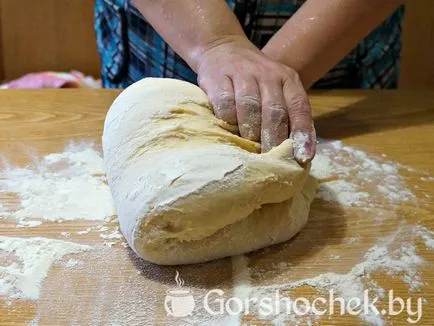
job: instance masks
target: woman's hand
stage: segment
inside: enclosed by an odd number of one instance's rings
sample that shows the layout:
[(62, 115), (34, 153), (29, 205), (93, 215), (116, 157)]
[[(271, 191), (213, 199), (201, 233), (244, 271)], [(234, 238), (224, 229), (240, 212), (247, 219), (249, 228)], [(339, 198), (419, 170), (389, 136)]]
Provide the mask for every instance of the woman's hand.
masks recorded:
[(225, 1), (217, 0), (186, 0), (182, 1), (170, 0), (153, 1), (149, 0), (134, 0), (133, 2), (147, 20), (170, 45), (189, 65), (198, 75), (199, 84), (209, 96), (215, 111), (216, 116), (232, 124), (238, 124), (241, 136), (257, 141), (261, 141), (263, 151), (267, 151), (290, 136), (295, 139), (294, 156), (299, 163), (306, 163), (314, 157), (316, 142), (309, 104), (305, 91), (298, 75), (294, 70), (267, 57), (248, 40), (238, 20)]
[(201, 53), (196, 66), (199, 84), (209, 97), (216, 116), (231, 124), (238, 125), (241, 137), (262, 143), (262, 152), (268, 151), (273, 147), (278, 145), (290, 136), (294, 139), (294, 157), (299, 163), (303, 164), (312, 160), (315, 154), (316, 137), (311, 114), (311, 108), (304, 88), (296, 71), (287, 66), (274, 61), (268, 58), (252, 44), (243, 39), (220, 43)]

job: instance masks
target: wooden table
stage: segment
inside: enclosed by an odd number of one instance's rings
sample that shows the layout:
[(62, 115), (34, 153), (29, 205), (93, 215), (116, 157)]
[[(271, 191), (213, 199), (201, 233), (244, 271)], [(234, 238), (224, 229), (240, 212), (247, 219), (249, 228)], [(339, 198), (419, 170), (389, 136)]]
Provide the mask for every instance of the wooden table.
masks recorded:
[[(118, 245), (111, 248), (102, 246), (103, 241), (97, 234), (73, 235), (77, 232), (96, 223), (81, 221), (60, 224), (44, 222), (39, 228), (16, 228), (14, 221), (0, 219), (0, 235), (25, 237), (41, 236), (59, 239), (62, 231), (72, 232), (69, 241), (94, 245), (95, 249), (81, 255), (85, 266), (79, 270), (70, 270), (54, 265), (42, 286), (41, 297), (38, 302), (16, 301), (7, 307), (0, 302), (0, 325), (26, 325), (37, 316), (40, 325), (103, 325), (116, 324), (129, 325), (180, 324), (171, 317), (166, 317), (164, 302), (166, 290), (174, 286), (175, 269), (179, 271), (189, 287), (197, 291), (219, 288), (231, 293), (232, 289), (232, 260), (226, 259), (200, 265), (180, 267), (159, 267), (136, 259), (129, 249)], [(340, 139), (347, 145), (356, 147), (374, 155), (386, 154), (388, 159), (434, 176), (434, 93), (389, 91), (328, 91), (311, 93), (310, 97), (314, 112), (318, 135), (323, 138)], [(420, 200), (420, 205), (409, 207), (404, 204), (397, 208), (400, 213), (396, 219), (380, 223), (355, 208), (342, 208), (337, 212), (322, 202), (314, 201), (308, 224), (296, 238), (289, 243), (247, 255), (250, 267), (261, 271), (266, 276), (251, 281), (267, 284), (311, 276), (330, 271), (346, 272), (359, 262), (365, 252), (379, 238), (396, 230), (400, 223), (417, 223), (434, 230), (434, 199), (426, 199), (423, 194), (434, 194), (434, 182), (423, 182), (417, 172), (406, 176), (407, 185)], [(66, 143), (72, 140), (91, 140), (99, 144), (106, 110), (119, 92), (112, 90), (10, 90), (0, 92), (0, 151), (14, 164), (28, 163), (27, 149), (35, 150), (41, 155), (62, 151)], [(434, 325), (434, 270), (431, 265), (434, 260), (433, 252), (418, 243), (418, 252), (427, 262), (420, 270), (425, 286), (419, 295), (428, 300), (423, 307), (422, 325)], [(402, 283), (382, 273), (375, 276), (382, 286), (407, 298), (413, 295)], [(320, 318), (319, 323), (346, 325), (362, 323), (357, 317), (335, 315), (330, 318)], [(258, 321), (254, 315), (242, 318), (245, 324), (268, 325), (269, 321)], [(384, 319), (396, 325), (405, 324), (406, 314)], [(285, 271), (276, 272), (275, 265), (282, 261), (292, 263)], [(349, 244), (342, 240), (357, 234), (361, 240), (356, 244)], [(297, 294), (312, 294), (312, 289), (304, 287), (296, 290)], [(329, 260), (329, 255), (340, 255), (340, 260)], [(192, 319), (191, 325), (197, 324), (197, 319)]]

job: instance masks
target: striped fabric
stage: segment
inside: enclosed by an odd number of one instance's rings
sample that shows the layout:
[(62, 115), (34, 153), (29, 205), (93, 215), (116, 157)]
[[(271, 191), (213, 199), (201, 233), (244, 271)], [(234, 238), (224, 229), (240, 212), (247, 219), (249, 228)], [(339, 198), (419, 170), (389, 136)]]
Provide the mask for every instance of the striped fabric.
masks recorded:
[[(196, 83), (197, 76), (145, 20), (141, 14), (126, 0), (96, 0), (95, 11), (95, 25), (98, 47), (101, 58), (101, 66), (103, 86), (107, 88), (123, 88), (144, 77), (167, 77), (180, 79)], [(312, 87), (317, 88), (396, 88), (399, 74), (399, 60), (401, 48), (401, 23), (405, 8), (401, 7), (354, 49), (318, 82)], [(261, 49), (271, 37), (296, 11), (303, 4), (304, 0), (226, 0), (229, 6), (237, 16), (246, 34), (252, 42)]]

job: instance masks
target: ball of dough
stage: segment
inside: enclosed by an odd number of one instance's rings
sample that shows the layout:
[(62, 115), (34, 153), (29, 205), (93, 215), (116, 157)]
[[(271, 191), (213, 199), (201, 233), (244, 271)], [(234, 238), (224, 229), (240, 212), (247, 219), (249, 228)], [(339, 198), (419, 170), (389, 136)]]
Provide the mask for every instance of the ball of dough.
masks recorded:
[(103, 149), (108, 181), (114, 200), (122, 232), (132, 249), (141, 257), (156, 264), (168, 265), (197, 263), (248, 252), (288, 240), (296, 234), (306, 223), (310, 204), (315, 194), (316, 182), (309, 175), (309, 168), (302, 168), (293, 160), (291, 140), (287, 140), (267, 153), (261, 154), (259, 144), (237, 136), (237, 129), (214, 116), (206, 95), (198, 86), (174, 79), (146, 78), (130, 86), (119, 95), (110, 108), (105, 121), (103, 137)]

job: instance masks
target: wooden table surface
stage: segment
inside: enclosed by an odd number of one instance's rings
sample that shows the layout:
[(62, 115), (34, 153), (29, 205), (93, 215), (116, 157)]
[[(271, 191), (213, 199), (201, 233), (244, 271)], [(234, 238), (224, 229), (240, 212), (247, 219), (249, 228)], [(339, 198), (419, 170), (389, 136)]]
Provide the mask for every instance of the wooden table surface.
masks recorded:
[[(179, 267), (159, 267), (136, 259), (129, 249), (119, 245), (110, 248), (102, 245), (104, 240), (94, 233), (78, 236), (73, 233), (96, 224), (89, 221), (75, 221), (61, 224), (46, 222), (36, 228), (17, 228), (15, 221), (0, 218), (0, 234), (19, 237), (40, 236), (61, 239), (60, 232), (72, 232), (69, 241), (94, 245), (95, 249), (79, 255), (85, 268), (70, 270), (54, 264), (42, 286), (41, 295), (39, 301), (15, 301), (5, 306), (0, 299), (0, 325), (26, 325), (37, 316), (40, 325), (129, 325), (178, 324), (172, 317), (165, 317), (164, 300), (167, 289), (174, 286), (175, 269), (179, 271), (190, 287), (198, 291), (217, 288), (232, 292), (232, 262), (230, 258), (199, 265)], [(434, 230), (434, 202), (422, 195), (434, 193), (434, 182), (423, 182), (416, 171), (405, 176), (405, 182), (420, 201), (417, 206), (398, 205), (396, 218), (378, 222), (362, 209), (343, 207), (335, 209), (328, 204), (315, 199), (307, 225), (297, 237), (286, 244), (247, 255), (250, 267), (263, 272), (266, 277), (252, 278), (252, 283), (272, 284), (332, 271), (345, 273), (361, 260), (364, 254), (381, 236), (391, 234), (401, 223), (418, 224)], [(386, 154), (388, 159), (434, 177), (434, 93), (390, 91), (327, 91), (310, 93), (318, 135), (322, 138), (343, 140), (344, 144), (358, 148), (373, 155)], [(91, 140), (99, 144), (106, 111), (119, 91), (112, 90), (9, 90), (0, 92), (0, 152), (13, 164), (27, 164), (29, 149), (41, 155), (62, 151), (69, 141)], [(422, 325), (434, 325), (434, 254), (421, 243), (417, 244), (418, 252), (427, 262), (419, 270), (425, 283), (422, 292), (416, 294), (427, 300), (423, 307)], [(414, 296), (401, 281), (382, 273), (375, 276), (384, 289), (392, 289), (404, 297)], [(334, 315), (330, 318), (324, 317), (312, 322), (323, 324), (356, 325), (362, 323), (358, 317)], [(386, 318), (386, 324), (407, 324), (405, 314)], [(242, 319), (248, 325), (268, 325), (269, 321), (256, 321), (255, 316), (247, 316)], [(291, 267), (277, 272), (274, 266), (283, 261), (292, 263)], [(357, 235), (361, 238), (358, 243), (350, 244), (343, 239)], [(312, 289), (304, 287), (296, 290), (297, 294), (312, 294)], [(329, 260), (329, 255), (340, 255), (340, 260)], [(193, 318), (190, 325), (198, 324)]]

